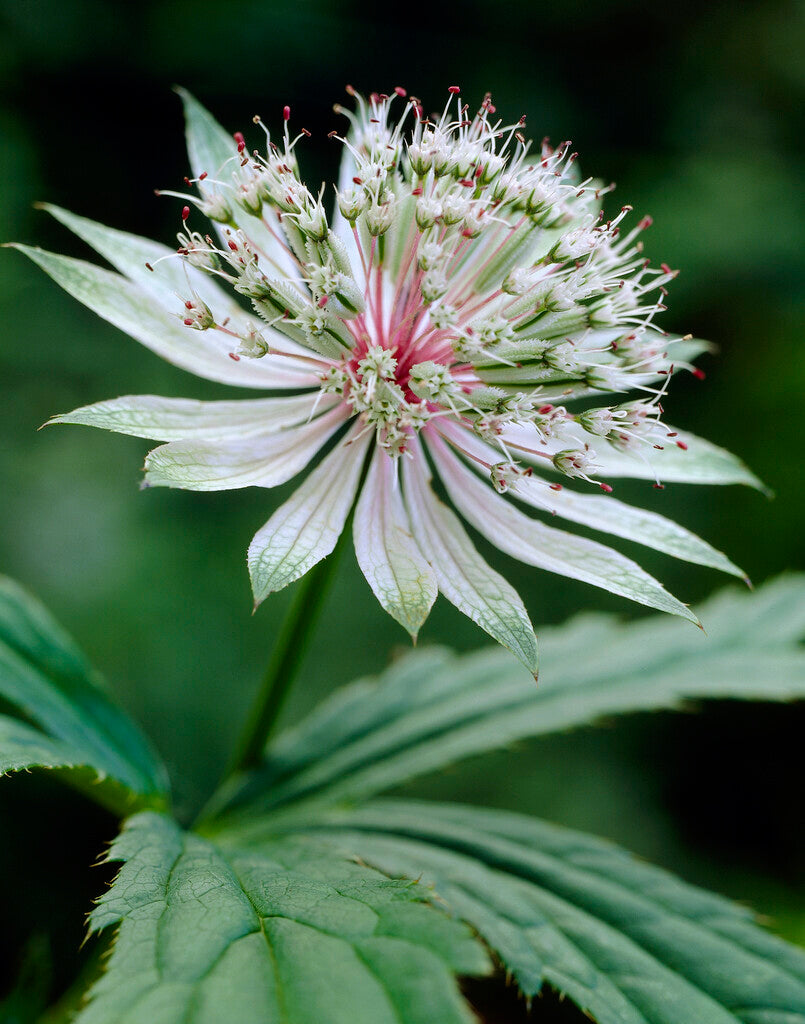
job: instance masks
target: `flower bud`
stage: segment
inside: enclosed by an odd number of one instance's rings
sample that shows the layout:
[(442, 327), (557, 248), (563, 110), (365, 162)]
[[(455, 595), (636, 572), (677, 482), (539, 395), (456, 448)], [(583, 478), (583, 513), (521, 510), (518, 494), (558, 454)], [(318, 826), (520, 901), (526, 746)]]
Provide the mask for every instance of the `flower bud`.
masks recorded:
[(385, 233), (391, 226), (394, 220), (394, 203), (388, 202), (382, 205), (372, 203), (366, 211), (364, 216), (367, 229), (372, 237), (376, 237)]
[(438, 219), (442, 216), (442, 204), (436, 199), (430, 197), (422, 196), (417, 199), (415, 211), (415, 217), (417, 225), (421, 231), (425, 231), (433, 226)]
[(572, 478), (578, 478), (589, 479), (589, 474), (596, 471), (596, 467), (589, 453), (589, 449), (568, 449), (556, 453), (552, 459), (554, 467), (561, 473)]
[(368, 198), (363, 190), (349, 188), (337, 193), (337, 200), (340, 212), (345, 219), (353, 226), (359, 217), (366, 209), (368, 202)]

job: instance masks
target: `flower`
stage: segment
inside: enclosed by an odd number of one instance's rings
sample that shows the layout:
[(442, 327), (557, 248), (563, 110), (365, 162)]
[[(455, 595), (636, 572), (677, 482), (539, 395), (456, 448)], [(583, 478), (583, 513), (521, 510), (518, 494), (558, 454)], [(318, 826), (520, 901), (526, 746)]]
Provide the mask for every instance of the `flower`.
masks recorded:
[[(107, 258), (121, 274), (36, 249), (20, 247), (77, 298), (170, 361), (210, 380), (291, 395), (212, 403), (129, 395), (56, 416), (51, 422), (86, 424), (166, 442), (147, 455), (145, 483), (198, 490), (275, 486), (307, 472), (297, 490), (255, 535), (247, 557), (256, 601), (296, 580), (332, 551), (354, 506), (353, 537), (359, 565), (381, 605), (415, 637), (439, 591), (535, 671), (537, 642), (525, 608), (517, 593), (477, 552), (459, 516), (500, 550), (522, 561), (696, 621), (694, 615), (633, 561), (597, 542), (557, 529), (524, 512), (523, 506), (741, 576), (741, 571), (706, 542), (654, 512), (636, 509), (609, 496), (614, 478), (758, 484), (752, 474), (727, 452), (664, 424), (661, 404), (674, 369), (687, 368), (705, 344), (662, 332), (653, 324), (675, 272), (644, 259), (641, 237), (649, 218), (624, 231), (630, 207), (607, 219), (600, 208), (609, 187), (579, 176), (569, 142), (532, 151), (524, 135), (524, 119), (507, 125), (487, 96), (473, 114), (452, 86), (442, 114), (431, 116), (402, 90), (355, 99), (345, 134), (331, 133), (344, 149), (332, 216), (300, 177), (296, 149), (306, 130), (292, 136), (287, 106), (280, 136), (266, 132), (264, 152), (249, 151), (242, 133), (230, 137), (192, 97), (184, 94), (193, 194), (176, 193), (183, 203), (178, 252), (51, 207), (51, 212)], [(214, 234), (196, 225), (200, 214), (214, 222)], [(432, 489), (434, 472), (453, 509)]]

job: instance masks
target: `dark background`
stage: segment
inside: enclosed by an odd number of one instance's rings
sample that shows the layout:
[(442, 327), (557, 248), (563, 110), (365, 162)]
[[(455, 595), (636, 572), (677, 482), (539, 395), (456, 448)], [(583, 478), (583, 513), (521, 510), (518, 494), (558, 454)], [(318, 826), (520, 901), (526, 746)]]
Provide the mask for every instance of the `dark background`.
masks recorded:
[[(650, 256), (683, 269), (671, 292), (664, 326), (717, 341), (721, 354), (703, 360), (706, 382), (679, 375), (667, 403), (669, 420), (737, 451), (775, 490), (773, 503), (748, 490), (619, 485), (619, 495), (665, 512), (716, 543), (758, 582), (802, 561), (802, 422), (803, 202), (801, 110), (805, 83), (805, 5), (793, 2), (648, 4), (638, 0), (393, 5), (330, 0), (159, 0), (127, 5), (91, 0), (0, 0), (0, 236), (85, 256), (82, 247), (30, 204), (46, 199), (115, 226), (170, 241), (177, 222), (175, 202), (153, 198), (154, 186), (177, 187), (185, 170), (180, 105), (171, 85), (189, 87), (231, 130), (248, 126), (255, 112), (276, 123), (285, 102), (314, 134), (301, 153), (311, 187), (334, 176), (338, 146), (325, 138), (347, 81), (365, 91), (403, 85), (435, 108), (453, 83), (473, 102), (489, 88), (503, 116), (528, 115), (529, 135), (573, 139), (585, 171), (618, 182), (615, 199), (655, 218), (646, 242)], [(78, 428), (36, 429), (49, 415), (122, 393), (220, 397), (227, 391), (168, 366), (82, 308), (15, 253), (0, 253), (0, 568), (36, 591), (87, 650), (120, 701), (152, 736), (172, 771), (180, 811), (189, 815), (216, 782), (255, 687), (289, 594), (276, 595), (253, 618), (244, 556), (247, 542), (290, 488), (204, 495), (157, 489), (137, 492), (145, 442)], [(416, 787), (416, 791), (500, 804), (608, 835), (690, 878), (752, 903), (791, 938), (805, 940), (805, 833), (801, 808), (803, 709), (719, 704), (695, 716), (649, 715), (528, 745)], [(35, 1001), (62, 990), (75, 968), (88, 900), (104, 886), (104, 872), (88, 866), (112, 835), (115, 823), (45, 778), (6, 779), (0, 788), (0, 874), (10, 891), (0, 910), (1, 976), (27, 955), (32, 982), (7, 1021), (33, 1019)], [(294, 716), (340, 682), (381, 668), (407, 637), (375, 604), (351, 557), (346, 557), (288, 713)], [(535, 623), (556, 623), (582, 608), (605, 608), (627, 617), (640, 612), (603, 593), (495, 558), (523, 594)], [(633, 550), (681, 598), (698, 603), (725, 581), (712, 572)], [(485, 640), (476, 628), (441, 600), (420, 639), (471, 649)]]

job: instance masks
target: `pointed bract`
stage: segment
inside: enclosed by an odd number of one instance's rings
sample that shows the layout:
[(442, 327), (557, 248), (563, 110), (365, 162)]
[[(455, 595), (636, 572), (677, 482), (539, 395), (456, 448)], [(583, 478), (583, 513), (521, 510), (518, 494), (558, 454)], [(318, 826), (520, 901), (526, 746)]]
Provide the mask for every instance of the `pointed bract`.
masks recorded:
[(359, 565), (379, 602), (416, 640), (419, 630), (427, 618), (438, 592), (436, 577), (415, 538), (402, 499), (401, 488), (393, 462), (384, 452), (377, 450), (374, 455), (356, 511), (353, 530), (354, 545)]

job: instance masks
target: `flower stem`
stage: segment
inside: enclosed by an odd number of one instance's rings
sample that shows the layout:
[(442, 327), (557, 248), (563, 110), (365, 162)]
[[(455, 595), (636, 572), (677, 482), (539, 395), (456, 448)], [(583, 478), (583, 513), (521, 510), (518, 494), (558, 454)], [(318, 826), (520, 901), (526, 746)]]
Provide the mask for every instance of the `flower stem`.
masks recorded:
[(253, 768), (259, 764), (267, 741), (277, 723), (280, 713), (307, 652), (307, 643), (314, 630), (337, 565), (345, 531), (333, 553), (311, 569), (298, 584), (262, 681), (261, 686), (238, 744), (228, 774), (232, 775)]

